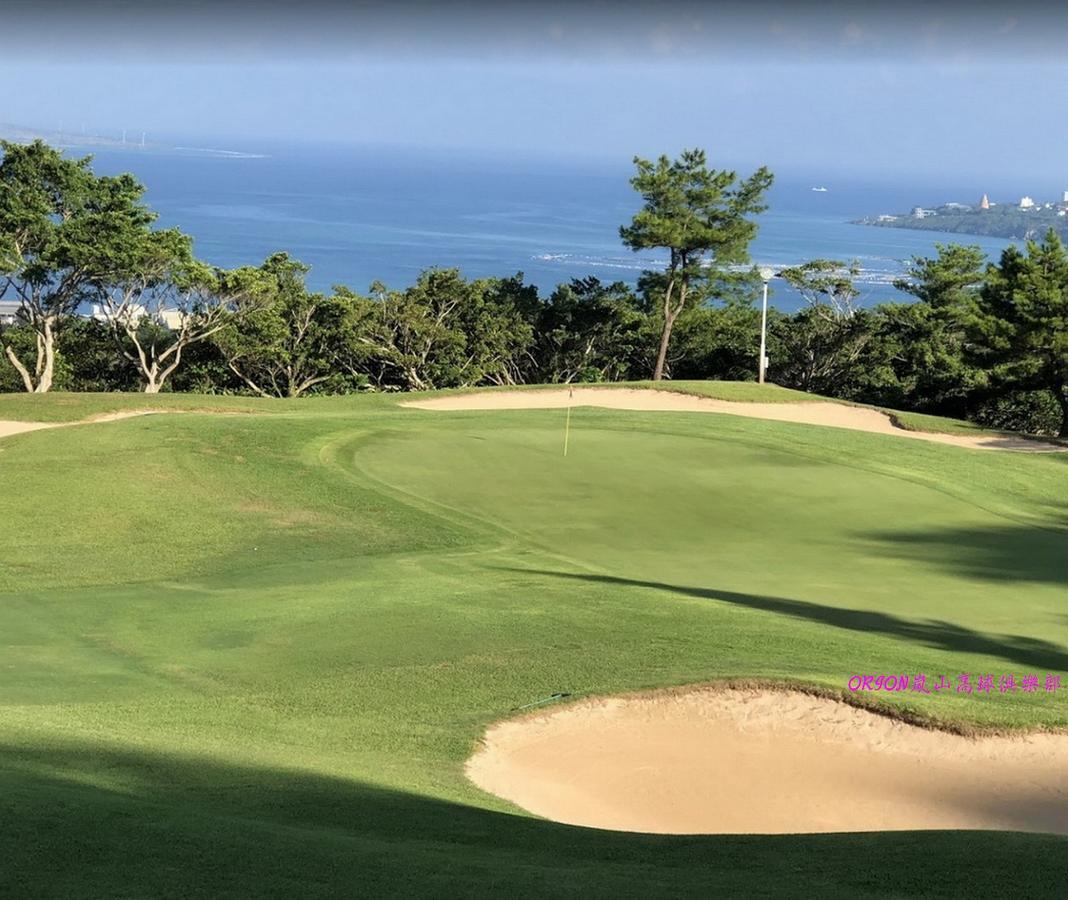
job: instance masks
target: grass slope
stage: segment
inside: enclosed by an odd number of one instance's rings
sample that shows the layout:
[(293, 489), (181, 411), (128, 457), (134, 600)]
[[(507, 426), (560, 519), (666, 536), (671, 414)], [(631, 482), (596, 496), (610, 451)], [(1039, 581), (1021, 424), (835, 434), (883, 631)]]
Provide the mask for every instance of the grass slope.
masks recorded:
[[(194, 410), (219, 412), (272, 414), (287, 411), (306, 412), (310, 407), (321, 413), (347, 408), (348, 398), (320, 397), (291, 400), (266, 399), (250, 397), (198, 396), (165, 393), (150, 397), (140, 394), (53, 393), (43, 405), (34, 394), (0, 394), (0, 420), (62, 422), (77, 422), (94, 414), (140, 410)], [(663, 390), (735, 402), (786, 403), (845, 402), (819, 395), (768, 384), (761, 385), (753, 382), (701, 381), (647, 381), (593, 384), (583, 384), (582, 388)], [(891, 415), (900, 426), (911, 430), (971, 434), (980, 433), (987, 430), (968, 421), (875, 407)], [(560, 389), (561, 385), (519, 385), (515, 386), (453, 389), (438, 391), (437, 395), (461, 394), (495, 391)], [(397, 400), (394, 396), (369, 395), (361, 398), (363, 404), (393, 404)]]
[[(360, 397), (281, 404), (173, 396), (174, 407), (244, 409), (253, 414), (158, 416), (18, 435), (0, 442), (4, 547), (0, 560), (0, 895), (169, 896), (396, 894), (867, 896), (1058, 896), (1068, 876), (1068, 839), (1044, 835), (936, 832), (864, 835), (678, 838), (606, 833), (532, 819), (468, 785), (461, 764), (486, 724), (555, 691), (592, 694), (734, 677), (775, 678), (840, 689), (854, 672), (1064, 673), (1067, 667), (1068, 460), (1060, 456), (987, 453), (847, 431), (731, 417), (577, 409), (565, 461), (560, 411), (433, 413), (396, 407), (394, 398)], [(979, 729), (1068, 726), (1067, 687), (1054, 694), (895, 696), (884, 699), (930, 718)], [(80, 418), (145, 398), (0, 398), (0, 418)]]

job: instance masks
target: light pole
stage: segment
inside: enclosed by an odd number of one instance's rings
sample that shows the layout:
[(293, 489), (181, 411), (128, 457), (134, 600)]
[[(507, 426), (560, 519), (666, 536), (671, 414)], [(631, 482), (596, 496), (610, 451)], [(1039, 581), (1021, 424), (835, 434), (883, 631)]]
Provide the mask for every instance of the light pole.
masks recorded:
[(758, 383), (764, 384), (765, 380), (767, 367), (766, 344), (768, 288), (770, 280), (775, 276), (772, 268), (763, 265), (758, 271), (763, 283), (763, 295), (761, 329), (760, 345), (758, 365)]

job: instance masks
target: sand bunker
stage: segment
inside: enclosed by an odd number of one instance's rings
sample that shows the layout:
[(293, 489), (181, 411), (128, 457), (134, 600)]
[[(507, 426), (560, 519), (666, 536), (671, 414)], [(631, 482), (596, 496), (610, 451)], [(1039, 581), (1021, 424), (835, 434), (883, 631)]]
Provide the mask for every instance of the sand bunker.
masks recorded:
[(136, 411), (124, 411), (100, 414), (79, 422), (35, 422), (0, 420), (0, 439), (20, 433), (44, 429), (114, 421), (139, 416), (158, 414), (158, 410), (140, 410)]
[(492, 726), (466, 768), (468, 777), (478, 786), (540, 816), (565, 823), (616, 830), (661, 833), (784, 833), (932, 829), (988, 829), (1068, 833), (1068, 735), (968, 738), (909, 725), (836, 701), (789, 690), (707, 689), (587, 701)]
[(0, 438), (2, 438), (25, 432), (54, 427), (56, 423), (26, 422), (0, 420)]
[(877, 410), (829, 402), (763, 403), (726, 401), (663, 390), (575, 388), (529, 391), (488, 391), (409, 401), (402, 404), (414, 408), (434, 410), (493, 410), (563, 408), (567, 406), (590, 406), (641, 411), (681, 411), (708, 412), (842, 428), (948, 444), (975, 449), (993, 449), (1032, 452), (1057, 452), (1067, 449), (1058, 445), (1016, 437), (991, 434), (961, 435), (910, 431), (896, 426), (888, 415)]

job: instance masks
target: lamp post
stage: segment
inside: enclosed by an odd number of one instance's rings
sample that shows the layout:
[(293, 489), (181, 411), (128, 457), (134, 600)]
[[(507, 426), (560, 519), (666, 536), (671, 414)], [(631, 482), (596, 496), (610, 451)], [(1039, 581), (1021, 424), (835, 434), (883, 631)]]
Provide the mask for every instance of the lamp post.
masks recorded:
[(760, 345), (758, 365), (758, 383), (764, 384), (765, 380), (767, 367), (766, 344), (768, 288), (770, 280), (775, 276), (772, 268), (763, 265), (758, 271), (763, 283), (763, 295), (761, 329)]

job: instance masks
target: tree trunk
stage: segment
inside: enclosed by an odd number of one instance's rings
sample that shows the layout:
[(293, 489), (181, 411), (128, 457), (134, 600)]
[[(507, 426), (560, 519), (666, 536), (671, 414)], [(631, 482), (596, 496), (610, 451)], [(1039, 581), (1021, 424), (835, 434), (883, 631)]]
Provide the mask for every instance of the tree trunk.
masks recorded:
[(49, 328), (45, 336), (43, 349), (44, 355), (44, 359), (37, 385), (35, 389), (35, 393), (45, 393), (49, 392), (52, 386), (54, 377), (54, 336)]
[(682, 293), (682, 299), (677, 309), (673, 311), (671, 301), (674, 284), (674, 277), (669, 282), (665, 291), (664, 306), (664, 315), (665, 319), (661, 337), (657, 360), (654, 370), (653, 377), (654, 382), (662, 380), (668, 351), (671, 333), (675, 319), (685, 303), (685, 293)]
[(658, 355), (653, 375), (653, 381), (658, 381), (662, 380), (665, 367), (671, 332), (673, 325), (673, 319), (669, 314), (665, 318), (664, 328), (662, 332)]
[(153, 364), (151, 367), (143, 371), (146, 380), (142, 391), (146, 394), (159, 394), (164, 379), (161, 377), (157, 367)]
[(55, 356), (55, 337), (51, 320), (46, 318), (40, 328), (35, 323), (37, 354), (33, 375), (29, 370), (18, 358), (11, 346), (4, 346), (5, 354), (22, 379), (26, 392), (43, 394), (49, 392), (54, 380)]
[(35, 389), (32, 378), (29, 372), (19, 359), (10, 346), (5, 346), (5, 353), (9, 361), (19, 374), (22, 379), (26, 392), (33, 393)]

